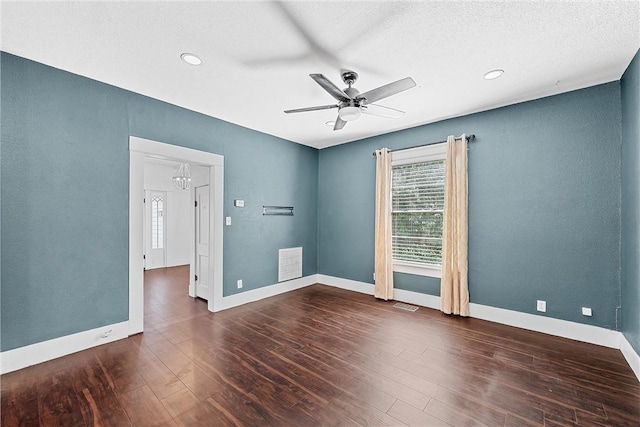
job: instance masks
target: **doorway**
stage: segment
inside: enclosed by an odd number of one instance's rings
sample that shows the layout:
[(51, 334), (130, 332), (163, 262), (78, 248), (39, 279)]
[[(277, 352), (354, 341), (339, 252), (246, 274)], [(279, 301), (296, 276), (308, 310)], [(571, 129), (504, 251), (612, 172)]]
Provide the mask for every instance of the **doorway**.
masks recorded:
[[(144, 157), (151, 157), (178, 161), (206, 167), (208, 171), (209, 218), (208, 223), (208, 246), (205, 250), (207, 254), (208, 264), (205, 270), (209, 283), (207, 293), (207, 307), (210, 312), (217, 311), (222, 306), (223, 228), (223, 193), (224, 157), (220, 155), (144, 139), (131, 136), (129, 140), (130, 160), (129, 220), (129, 334), (131, 335), (144, 331), (144, 304), (143, 267), (144, 229), (143, 225), (144, 211)], [(194, 244), (190, 265), (195, 268), (195, 246)], [(192, 295), (193, 282), (190, 282), (190, 295), (195, 297), (195, 291)], [(190, 274), (192, 281), (195, 277), (195, 269)]]

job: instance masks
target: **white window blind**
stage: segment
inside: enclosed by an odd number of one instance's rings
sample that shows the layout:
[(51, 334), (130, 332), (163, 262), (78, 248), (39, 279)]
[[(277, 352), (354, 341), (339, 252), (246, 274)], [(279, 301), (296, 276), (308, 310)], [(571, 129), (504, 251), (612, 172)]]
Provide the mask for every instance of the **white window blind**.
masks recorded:
[(393, 166), (392, 171), (392, 222), (393, 257), (394, 261), (404, 261), (440, 267), (442, 258), (442, 237), (444, 194), (445, 166), (444, 160), (430, 161), (411, 163)]

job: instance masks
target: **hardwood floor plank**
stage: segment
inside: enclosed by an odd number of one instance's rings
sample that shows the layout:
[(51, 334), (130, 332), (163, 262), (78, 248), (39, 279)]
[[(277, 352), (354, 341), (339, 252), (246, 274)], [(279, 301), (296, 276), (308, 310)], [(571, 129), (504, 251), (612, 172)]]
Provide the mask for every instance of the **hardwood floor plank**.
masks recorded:
[(450, 424), (442, 420), (413, 407), (398, 399), (389, 410), (387, 414), (397, 419), (406, 425), (411, 426), (432, 426), (434, 427), (439, 426), (450, 427)]
[(172, 394), (185, 388), (185, 386), (160, 360), (158, 362), (146, 365), (138, 369), (138, 371), (149, 387), (160, 400)]
[(174, 417), (176, 424), (183, 427), (196, 427), (200, 426), (204, 427), (213, 426), (219, 427), (234, 426), (238, 426), (242, 425), (233, 422), (227, 418), (221, 417), (214, 411), (208, 402), (205, 402), (201, 405), (193, 408)]
[(73, 386), (72, 374), (64, 371), (59, 371), (50, 377), (43, 380), (38, 383), (38, 405), (40, 412), (40, 422), (45, 425), (84, 426), (84, 421), (80, 404)]
[(147, 384), (139, 388), (120, 395), (118, 398), (132, 423), (135, 426), (167, 426), (176, 425), (171, 416)]
[(37, 398), (29, 400), (21, 399), (9, 399), (3, 400), (1, 409), (0, 425), (7, 426), (40, 426), (40, 410)]
[(256, 400), (255, 396), (248, 393), (242, 393), (232, 387), (228, 387), (223, 391), (219, 392), (207, 399), (207, 402), (230, 420), (243, 426), (275, 425), (286, 425), (286, 420), (276, 411), (269, 407), (264, 407)]
[(296, 349), (285, 347), (281, 347), (277, 351), (289, 359), (306, 367), (312, 371), (318, 376), (333, 384), (347, 395), (366, 401), (372, 407), (382, 412), (386, 412), (396, 400), (396, 397), (370, 386), (360, 379), (357, 375), (353, 375), (337, 369), (327, 364), (322, 360), (312, 357)]
[(185, 412), (190, 411), (203, 404), (190, 390), (184, 388), (160, 400), (169, 413), (174, 418)]
[(373, 358), (369, 358), (358, 353), (353, 353), (346, 359), (358, 365), (387, 378), (398, 382), (423, 394), (430, 397), (434, 396), (438, 389), (438, 385), (433, 382), (415, 375), (400, 368), (380, 362)]
[[(351, 363), (344, 359), (338, 358), (317, 348), (311, 347), (306, 347), (298, 351), (322, 361), (326, 364), (333, 367), (346, 375), (354, 376), (366, 384), (371, 390), (371, 394), (383, 393), (396, 399), (400, 398), (406, 402), (419, 409), (423, 409), (427, 404), (431, 397), (391, 379), (379, 375), (375, 372), (363, 369), (359, 365)], [(380, 410), (383, 407), (377, 406)]]
[(38, 400), (37, 379), (36, 375), (30, 370), (26, 369), (3, 375), (0, 382), (1, 386), (0, 403), (0, 425), (7, 426), (35, 426), (39, 425), (40, 419), (40, 410)]
[(605, 404), (604, 407), (607, 421), (616, 426), (636, 426), (640, 425), (640, 399), (636, 399), (635, 401), (628, 401), (621, 399), (617, 404), (611, 405)]
[(534, 427), (543, 426), (545, 422), (539, 423), (529, 420), (518, 417), (512, 414), (508, 413), (506, 416), (504, 427)]
[(506, 416), (506, 412), (497, 410), (489, 406), (464, 396), (441, 387), (437, 391), (435, 398), (430, 401), (424, 411), (453, 424), (459, 425), (453, 422), (456, 416), (463, 414), (489, 426), (500, 425), (504, 424)]
[(350, 418), (339, 408), (330, 406), (327, 401), (323, 400), (321, 401), (311, 395), (304, 398), (294, 406), (296, 408), (303, 412), (312, 418), (315, 422), (311, 425), (326, 426), (362, 426), (360, 424)]
[(110, 388), (98, 387), (93, 388), (86, 388), (77, 393), (85, 425), (90, 426), (111, 426), (115, 427), (124, 426), (130, 426), (131, 423), (115, 393)]
[[(540, 424), (544, 424), (544, 408), (559, 413), (571, 413), (572, 409), (552, 401), (547, 401), (535, 395), (499, 382), (500, 387), (496, 387), (496, 379), (477, 375), (475, 371), (465, 371), (461, 367), (449, 364), (441, 365), (436, 358), (435, 366), (429, 355), (417, 355), (409, 352), (405, 352), (400, 356), (418, 363), (411, 369), (416, 375), (436, 381), (441, 387), (466, 396), (485, 402), (500, 410), (506, 411)], [(452, 359), (447, 354), (447, 359)]]
[(304, 395), (299, 397), (298, 393), (293, 393), (289, 390), (277, 384), (270, 384), (268, 383), (250, 392), (250, 395), (254, 402), (259, 402), (263, 407), (268, 408), (279, 418), (283, 420), (283, 424), (288, 425), (312, 425), (316, 422), (312, 417), (294, 406), (308, 395)]
[[(451, 406), (433, 397), (423, 412), (429, 414), (454, 426), (467, 427), (482, 425), (490, 426), (497, 425), (503, 425), (498, 423), (493, 424), (485, 422), (482, 418), (472, 413), (469, 417), (465, 412), (467, 411), (460, 411), (458, 407)], [(506, 420), (506, 413), (504, 417)]]

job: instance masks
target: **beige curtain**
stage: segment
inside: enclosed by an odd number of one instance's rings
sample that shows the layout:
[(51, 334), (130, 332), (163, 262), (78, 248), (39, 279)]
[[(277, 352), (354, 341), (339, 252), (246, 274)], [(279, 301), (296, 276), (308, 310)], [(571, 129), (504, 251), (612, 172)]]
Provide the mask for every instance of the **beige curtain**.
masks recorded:
[(391, 153), (389, 149), (385, 148), (376, 151), (376, 183), (375, 228), (375, 297), (386, 300), (393, 299), (393, 273), (392, 250), (392, 235), (391, 194), (392, 184)]
[(467, 214), (468, 210), (467, 145), (466, 137), (464, 134), (458, 139), (450, 135), (447, 140), (447, 147), (445, 177), (445, 195), (443, 233), (441, 293), (441, 311), (448, 314), (469, 315), (468, 273), (468, 225)]

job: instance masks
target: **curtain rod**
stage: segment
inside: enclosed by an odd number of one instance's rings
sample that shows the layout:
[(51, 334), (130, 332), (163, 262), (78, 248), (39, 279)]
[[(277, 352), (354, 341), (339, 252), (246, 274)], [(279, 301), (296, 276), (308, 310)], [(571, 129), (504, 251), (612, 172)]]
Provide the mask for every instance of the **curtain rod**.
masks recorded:
[[(446, 141), (440, 141), (427, 144), (422, 144), (408, 147), (400, 149), (394, 150), (389, 150), (392, 151), (401, 151), (416, 148), (423, 147), (429, 145), (437, 144), (441, 143), (445, 143), (448, 141), (444, 140)], [(467, 143), (468, 142), (475, 140), (475, 134), (473, 134), (466, 136)], [(373, 156), (375, 156), (377, 152), (373, 151)], [(459, 139), (461, 138), (457, 138), (455, 139)]]

